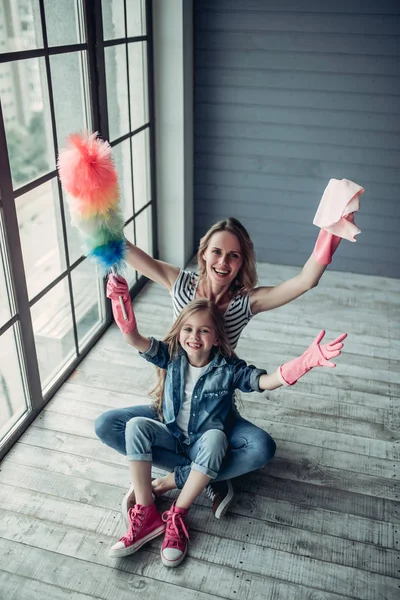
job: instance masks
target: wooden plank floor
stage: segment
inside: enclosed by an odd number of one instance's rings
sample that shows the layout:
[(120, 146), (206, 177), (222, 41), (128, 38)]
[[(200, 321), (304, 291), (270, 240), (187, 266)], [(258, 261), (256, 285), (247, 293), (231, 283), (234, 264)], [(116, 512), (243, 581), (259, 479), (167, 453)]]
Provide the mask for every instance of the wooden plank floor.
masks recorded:
[[(108, 558), (107, 549), (123, 531), (118, 505), (130, 482), (124, 458), (96, 440), (92, 421), (106, 409), (148, 402), (147, 391), (153, 380), (153, 368), (124, 344), (117, 328), (113, 325), (2, 462), (0, 476), (0, 597), (9, 600), (63, 600), (202, 599), (336, 600), (352, 598), (362, 600), (393, 600), (400, 597), (400, 529), (399, 478), (400, 431), (400, 280), (327, 272), (318, 288), (285, 307), (257, 316), (244, 331), (237, 351), (240, 357), (271, 370), (304, 350), (321, 328), (326, 328), (328, 340), (345, 330), (350, 335), (336, 370), (316, 369), (292, 388), (269, 393), (243, 395), (242, 414), (271, 433), (279, 445), (275, 459), (262, 470), (234, 481), (236, 496), (232, 511), (220, 522), (212, 517), (209, 500), (202, 494), (190, 511), (191, 541), (188, 558), (178, 569), (163, 568), (159, 557), (160, 537), (134, 555), (118, 561)], [(168, 294), (159, 286), (148, 284), (134, 303), (142, 333), (162, 337), (173, 317)], [(271, 285), (296, 274), (298, 269), (264, 264), (258, 266), (261, 283)]]

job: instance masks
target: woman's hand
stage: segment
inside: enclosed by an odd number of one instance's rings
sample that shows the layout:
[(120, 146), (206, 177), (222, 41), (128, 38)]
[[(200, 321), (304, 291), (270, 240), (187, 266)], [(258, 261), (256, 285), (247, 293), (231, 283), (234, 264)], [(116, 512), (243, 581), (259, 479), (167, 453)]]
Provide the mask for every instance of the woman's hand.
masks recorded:
[[(115, 321), (123, 334), (129, 334), (136, 330), (137, 326), (136, 321), (131, 302), (128, 285), (125, 279), (120, 276), (110, 275), (107, 282), (106, 293), (107, 297), (111, 300), (112, 309)], [(122, 306), (124, 305), (125, 315)]]

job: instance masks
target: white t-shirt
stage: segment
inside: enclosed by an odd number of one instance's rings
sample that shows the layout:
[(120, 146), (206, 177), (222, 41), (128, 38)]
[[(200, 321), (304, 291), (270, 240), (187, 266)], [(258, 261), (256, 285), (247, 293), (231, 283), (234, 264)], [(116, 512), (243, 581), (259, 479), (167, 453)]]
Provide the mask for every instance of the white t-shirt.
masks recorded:
[(188, 433), (188, 427), (191, 411), (192, 396), (194, 388), (198, 380), (206, 369), (208, 365), (201, 367), (196, 367), (189, 364), (188, 362), (186, 374), (185, 383), (184, 399), (176, 418), (176, 423), (185, 436), (187, 437)]

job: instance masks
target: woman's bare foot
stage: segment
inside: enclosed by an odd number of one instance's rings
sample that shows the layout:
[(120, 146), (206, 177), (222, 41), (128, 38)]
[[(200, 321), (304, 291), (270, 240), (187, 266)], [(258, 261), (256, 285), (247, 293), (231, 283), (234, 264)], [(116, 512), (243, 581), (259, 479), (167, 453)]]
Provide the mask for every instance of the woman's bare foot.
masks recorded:
[[(152, 491), (156, 498), (164, 494), (168, 491), (176, 488), (174, 473), (171, 473), (166, 476), (156, 479), (152, 479)], [(128, 496), (124, 498), (123, 503), (123, 513), (127, 512), (131, 508), (133, 508), (136, 504), (136, 498), (134, 489), (132, 487)]]
[(164, 494), (168, 491), (174, 489), (177, 487), (175, 483), (174, 473), (169, 473), (169, 474), (161, 478), (154, 479), (152, 482), (152, 489), (157, 498), (158, 497)]

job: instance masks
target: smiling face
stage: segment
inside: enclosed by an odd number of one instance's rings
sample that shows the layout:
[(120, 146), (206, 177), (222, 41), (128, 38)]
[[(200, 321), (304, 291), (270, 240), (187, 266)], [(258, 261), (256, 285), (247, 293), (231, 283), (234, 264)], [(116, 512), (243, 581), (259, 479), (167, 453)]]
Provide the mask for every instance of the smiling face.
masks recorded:
[(227, 231), (219, 231), (212, 235), (208, 245), (202, 256), (206, 264), (206, 275), (210, 281), (219, 285), (230, 285), (235, 279), (243, 263), (243, 257), (239, 240), (235, 235)]
[(203, 366), (208, 364), (211, 351), (213, 347), (218, 345), (216, 332), (211, 315), (207, 310), (200, 310), (190, 315), (182, 324), (179, 334), (179, 340), (180, 344), (187, 354), (189, 362), (194, 366)]

